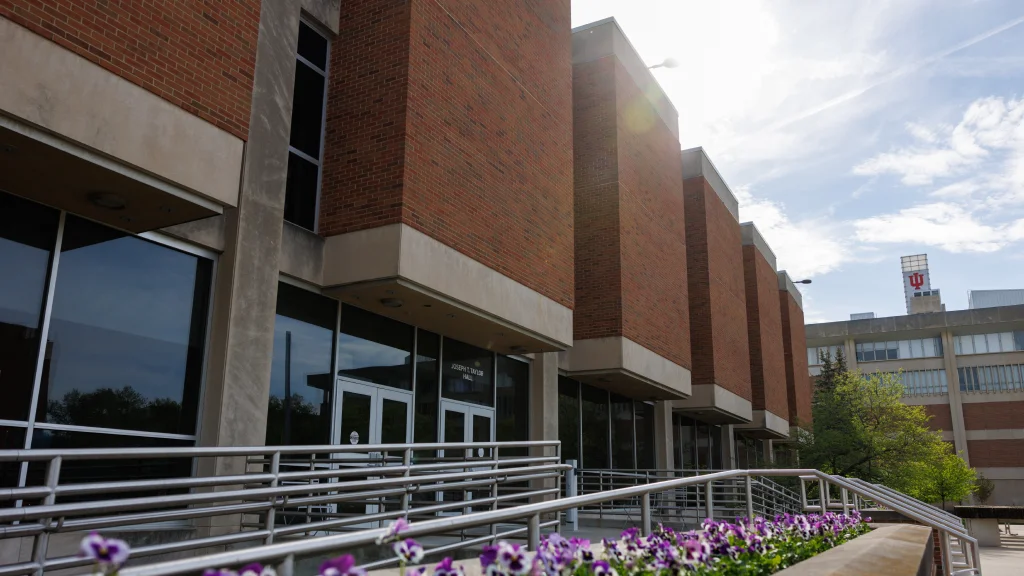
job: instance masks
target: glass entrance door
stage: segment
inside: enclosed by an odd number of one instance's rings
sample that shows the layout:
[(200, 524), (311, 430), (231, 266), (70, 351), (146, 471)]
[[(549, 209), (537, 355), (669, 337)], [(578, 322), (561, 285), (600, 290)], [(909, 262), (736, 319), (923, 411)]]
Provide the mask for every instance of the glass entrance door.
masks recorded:
[[(493, 442), (494, 438), (494, 409), (473, 404), (443, 399), (441, 403), (441, 426), (443, 443)], [(486, 448), (468, 448), (461, 452), (441, 451), (441, 457), (456, 458), (470, 460), (484, 460), (491, 457), (491, 450)], [(486, 497), (487, 491), (448, 491), (438, 498), (448, 502), (470, 500), (474, 498)], [(462, 471), (484, 470), (488, 467), (476, 468), (468, 467)], [(468, 513), (472, 510), (467, 507), (463, 512)], [(455, 473), (460, 470), (450, 470)]]
[[(338, 377), (335, 411), (334, 444), (345, 445), (405, 444), (412, 442), (412, 417), (413, 393), (402, 390), (371, 385)], [(402, 464), (402, 453), (384, 453), (369, 450), (365, 452), (351, 452), (336, 454), (335, 459), (352, 461), (352, 466), (380, 466)], [(393, 503), (377, 501), (365, 503), (340, 503), (337, 511), (355, 514), (376, 514), (385, 508), (390, 509)], [(358, 526), (368, 528), (375, 527), (377, 522)]]

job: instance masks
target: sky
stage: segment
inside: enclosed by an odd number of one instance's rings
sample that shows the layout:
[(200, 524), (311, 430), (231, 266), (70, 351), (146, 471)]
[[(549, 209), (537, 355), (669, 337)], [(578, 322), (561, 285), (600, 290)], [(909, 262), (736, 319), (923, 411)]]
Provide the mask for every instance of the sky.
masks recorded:
[(807, 323), (846, 320), (850, 313), (873, 312), (880, 317), (906, 314), (899, 256), (928, 253), (931, 281), (949, 310), (967, 309), (970, 289), (1024, 288), (1024, 3), (1017, 0), (858, 0), (854, 2), (811, 2), (799, 0), (572, 0), (573, 27), (614, 16), (648, 65), (675, 58), (680, 67), (654, 69), (655, 76), (680, 113), (681, 148), (703, 146), (739, 200), (741, 221), (753, 221), (778, 257), (778, 265), (796, 279), (812, 278), (814, 284), (801, 287)]

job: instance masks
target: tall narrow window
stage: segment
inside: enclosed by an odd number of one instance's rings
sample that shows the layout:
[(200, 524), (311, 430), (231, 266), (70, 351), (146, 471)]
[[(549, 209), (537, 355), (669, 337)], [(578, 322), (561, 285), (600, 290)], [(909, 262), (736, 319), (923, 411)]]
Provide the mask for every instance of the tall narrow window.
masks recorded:
[(559, 437), (562, 448), (562, 457), (564, 461), (573, 460), (580, 462), (580, 441), (581, 433), (580, 424), (579, 383), (564, 376), (558, 376), (559, 396), (558, 415)]
[[(529, 441), (529, 426), (530, 406), (529, 402), (530, 364), (498, 354), (497, 359), (496, 401), (496, 441)], [(527, 455), (526, 448), (520, 449), (508, 449), (510, 455)]]
[(582, 462), (581, 467), (592, 469), (604, 469), (609, 468), (609, 417), (608, 392), (588, 385), (584, 384), (581, 387), (582, 442)]
[(329, 51), (329, 40), (304, 22), (300, 22), (293, 101), (285, 202), (285, 220), (315, 232), (319, 196)]

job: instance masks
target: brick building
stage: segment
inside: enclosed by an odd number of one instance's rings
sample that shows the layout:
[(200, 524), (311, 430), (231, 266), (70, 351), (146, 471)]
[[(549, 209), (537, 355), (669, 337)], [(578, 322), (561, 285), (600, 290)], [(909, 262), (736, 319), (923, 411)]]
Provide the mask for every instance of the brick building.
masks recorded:
[(806, 325), (807, 359), (812, 377), (820, 371), (819, 354), (843, 350), (849, 368), (867, 374), (901, 372), (905, 403), (924, 406), (933, 429), (939, 430), (969, 464), (994, 483), (995, 489), (988, 503), (998, 505), (1021, 505), (1024, 492), (1024, 324), (1024, 304), (963, 310), (934, 312), (882, 318), (871, 317), (854, 320)]
[[(34, 448), (293, 444), (562, 439), (565, 456), (591, 468), (720, 468), (768, 457), (762, 439), (783, 437), (794, 420), (794, 364), (780, 358), (802, 340), (798, 293), (790, 284), (770, 285), (766, 260), (744, 267), (744, 243), (731, 194), (702, 152), (679, 152), (678, 114), (613, 19), (571, 30), (569, 1), (475, 3), (428, 0), (177, 2), (159, 8), (123, 3), (0, 0), (0, 270), (0, 301), (0, 449)], [(0, 488), (24, 483), (26, 470), (0, 466)]]

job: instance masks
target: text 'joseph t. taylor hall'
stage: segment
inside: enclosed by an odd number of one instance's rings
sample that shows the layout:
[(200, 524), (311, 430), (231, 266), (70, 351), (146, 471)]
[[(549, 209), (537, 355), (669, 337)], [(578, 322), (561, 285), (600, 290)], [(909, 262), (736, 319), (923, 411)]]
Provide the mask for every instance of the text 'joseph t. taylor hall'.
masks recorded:
[[(571, 29), (569, 0), (539, 2), (429, 0), (173, 2), (129, 6), (94, 2), (0, 0), (0, 448), (216, 446), (561, 439), (563, 457), (589, 469), (714, 469), (751, 466), (783, 451), (794, 427), (810, 423), (810, 390), (800, 294), (752, 223), (739, 223), (736, 198), (703, 149), (680, 150), (678, 114), (614, 19)], [(0, 488), (25, 483), (25, 470), (2, 464)]]

